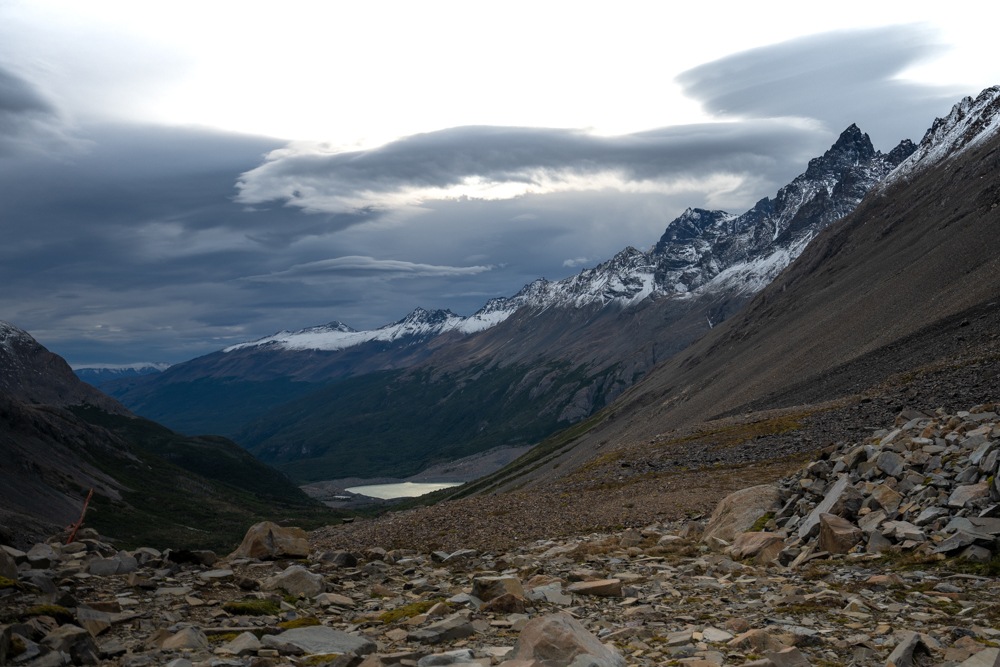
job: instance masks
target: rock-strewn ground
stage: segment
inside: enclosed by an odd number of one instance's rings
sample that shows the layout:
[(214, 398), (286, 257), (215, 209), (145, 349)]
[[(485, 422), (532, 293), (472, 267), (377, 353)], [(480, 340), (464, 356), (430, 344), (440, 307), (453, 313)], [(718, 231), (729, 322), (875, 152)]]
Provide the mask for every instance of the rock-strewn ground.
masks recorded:
[[(717, 512), (702, 534), (705, 521), (668, 518), (662, 494), (703, 494), (705, 505), (720, 489), (677, 488), (646, 499), (632, 496), (637, 516), (660, 516), (637, 528), (528, 539), (550, 519), (535, 521), (559, 495), (482, 498), (462, 502), (465, 530), (446, 523), (440, 540), (463, 546), (398, 547), (404, 529), (435, 520), (440, 508), (408, 512), (304, 534), (261, 523), (235, 553), (222, 560), (210, 552), (138, 550), (118, 551), (91, 532), (68, 546), (53, 540), (24, 552), (0, 548), (0, 664), (39, 666), (77, 664), (265, 667), (281, 665), (568, 665), (576, 658), (589, 665), (785, 666), (790, 665), (996, 665), (1000, 659), (1000, 612), (994, 490), (1000, 450), (1000, 427), (994, 405), (980, 405), (968, 413), (900, 413), (896, 428), (880, 430), (862, 441), (832, 449), (770, 490), (740, 494), (736, 511)], [(509, 533), (482, 532), (470, 518), (473, 511), (503, 515)], [(579, 517), (555, 507), (571, 528), (601, 519), (602, 507)], [(773, 517), (755, 521), (757, 533), (730, 521), (735, 514), (745, 523), (775, 501)], [(805, 529), (815, 517), (819, 530)]]
[[(956, 665), (999, 642), (1000, 586), (995, 579), (932, 563), (908, 569), (895, 560), (860, 554), (815, 560), (798, 569), (742, 563), (703, 547), (679, 524), (557, 540), (542, 540), (502, 553), (368, 550), (356, 562), (351, 554), (316, 550), (306, 559), (266, 561), (242, 559), (210, 564), (195, 562), (206, 554), (173, 554), (183, 564), (150, 550), (98, 560), (102, 545), (84, 542), (89, 551), (60, 550), (21, 556), (20, 588), (3, 588), (2, 607), (7, 617), (0, 652), (9, 664), (216, 665), (365, 664), (445, 664), (463, 660), (498, 665), (531, 619), (566, 612), (632, 665), (741, 665), (785, 651), (775, 664), (883, 665), (896, 647), (909, 642), (919, 651), (928, 650), (936, 665)], [(315, 649), (297, 650), (280, 634), (295, 626), (320, 628)], [(345, 651), (333, 629), (354, 638), (354, 648), (368, 657), (336, 657)], [(458, 651), (449, 659), (424, 657)]]

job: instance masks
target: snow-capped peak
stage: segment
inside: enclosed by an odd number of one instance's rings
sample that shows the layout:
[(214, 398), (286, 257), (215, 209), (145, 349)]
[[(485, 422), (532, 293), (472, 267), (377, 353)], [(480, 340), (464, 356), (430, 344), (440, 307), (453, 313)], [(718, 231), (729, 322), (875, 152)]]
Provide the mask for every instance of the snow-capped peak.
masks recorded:
[(936, 119), (910, 157), (902, 162), (883, 182), (882, 188), (902, 179), (907, 179), (919, 172), (944, 160), (955, 157), (1000, 131), (1000, 86), (994, 86), (984, 90), (974, 99), (969, 95), (955, 105), (946, 117)]
[(810, 161), (806, 171), (780, 190), (773, 199), (765, 197), (743, 214), (689, 208), (669, 224), (656, 245), (646, 252), (628, 246), (606, 262), (555, 282), (540, 277), (509, 298), (493, 298), (469, 318), (446, 311), (427, 311), (419, 307), (400, 321), (372, 331), (356, 331), (337, 322), (296, 332), (283, 331), (256, 341), (230, 346), (224, 352), (270, 346), (293, 350), (338, 350), (369, 342), (416, 343), (444, 333), (472, 334), (494, 327), (523, 309), (536, 312), (551, 308), (630, 307), (653, 295), (684, 300), (706, 292), (753, 293), (760, 290), (794, 259), (819, 230), (853, 210), (869, 190), (913, 151), (913, 143), (905, 140), (887, 156), (875, 150), (869, 137), (852, 124), (823, 155)]
[(120, 372), (133, 372), (150, 371), (162, 372), (169, 368), (172, 364), (164, 362), (135, 362), (128, 364), (106, 364), (102, 363), (94, 364), (71, 364), (71, 368), (75, 371), (97, 371)]

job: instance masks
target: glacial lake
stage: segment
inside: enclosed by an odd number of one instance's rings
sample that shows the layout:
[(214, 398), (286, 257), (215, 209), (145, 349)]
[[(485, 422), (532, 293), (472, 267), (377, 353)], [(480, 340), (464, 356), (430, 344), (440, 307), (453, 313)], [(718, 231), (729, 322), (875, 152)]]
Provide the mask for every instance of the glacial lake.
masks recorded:
[(398, 483), (358, 486), (344, 489), (349, 492), (386, 500), (405, 497), (416, 497), (442, 489), (460, 486), (462, 483), (425, 483), (403, 482)]

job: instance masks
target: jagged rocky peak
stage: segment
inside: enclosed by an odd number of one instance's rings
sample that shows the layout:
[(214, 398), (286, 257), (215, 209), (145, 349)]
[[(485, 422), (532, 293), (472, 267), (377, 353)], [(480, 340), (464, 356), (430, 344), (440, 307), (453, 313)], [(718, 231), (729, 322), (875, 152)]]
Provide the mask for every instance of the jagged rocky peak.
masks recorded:
[(824, 155), (810, 160), (806, 172), (802, 175), (808, 179), (819, 179), (829, 175), (836, 175), (848, 168), (872, 160), (877, 153), (867, 133), (863, 133), (857, 125), (852, 123), (849, 127), (842, 132), (838, 139)]
[(810, 161), (806, 171), (778, 191), (773, 198), (763, 198), (741, 215), (690, 208), (669, 224), (653, 251), (656, 268), (657, 289), (669, 294), (690, 295), (701, 290), (752, 293), (759, 290), (793, 260), (821, 229), (852, 211), (872, 188), (913, 151), (912, 141), (903, 141), (887, 156), (875, 150), (868, 135), (852, 123), (823, 155)]
[(451, 311), (446, 309), (429, 311), (421, 307), (417, 307), (404, 318), (396, 323), (396, 325), (413, 325), (420, 326), (441, 324), (458, 316)]
[(1000, 130), (1000, 85), (984, 89), (975, 99), (968, 95), (955, 105), (947, 116), (935, 120), (915, 149), (884, 181), (883, 187), (912, 175), (946, 159), (954, 158), (965, 150), (994, 135)]
[(668, 224), (666, 229), (654, 248), (654, 254), (665, 254), (671, 246), (688, 243), (703, 236), (706, 230), (717, 227), (722, 223), (732, 220), (735, 216), (725, 211), (719, 210), (710, 211), (705, 209), (689, 207), (679, 216)]

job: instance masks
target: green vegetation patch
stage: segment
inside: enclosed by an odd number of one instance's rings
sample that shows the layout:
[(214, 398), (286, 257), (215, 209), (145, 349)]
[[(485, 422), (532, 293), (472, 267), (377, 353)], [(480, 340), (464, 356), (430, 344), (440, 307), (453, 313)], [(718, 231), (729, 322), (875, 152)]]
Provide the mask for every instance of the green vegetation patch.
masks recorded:
[(392, 610), (386, 611), (377, 618), (386, 625), (424, 613), (440, 602), (444, 602), (444, 598), (435, 598), (433, 599), (419, 601), (398, 607)]
[(775, 516), (775, 512), (767, 512), (756, 520), (752, 526), (750, 527), (748, 532), (760, 532), (764, 531), (766, 526)]
[(243, 600), (231, 601), (227, 602), (223, 605), (223, 609), (228, 612), (235, 615), (252, 616), (277, 615), (280, 613), (280, 605), (277, 601), (268, 599), (245, 599)]
[(24, 586), (19, 582), (15, 580), (10, 579), (6, 577), (0, 576), (0, 589), (8, 589), (12, 588), (20, 590), (23, 590)]
[(278, 627), (284, 630), (305, 627), (309, 627), (321, 625), (320, 620), (314, 616), (310, 616), (286, 621), (278, 623)]
[(25, 615), (27, 617), (49, 616), (62, 624), (71, 622), (75, 619), (73, 613), (68, 609), (59, 605), (47, 604), (33, 606), (26, 610)]

